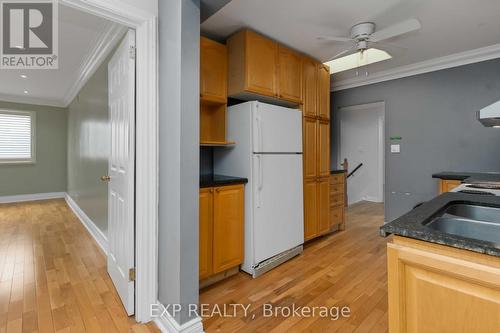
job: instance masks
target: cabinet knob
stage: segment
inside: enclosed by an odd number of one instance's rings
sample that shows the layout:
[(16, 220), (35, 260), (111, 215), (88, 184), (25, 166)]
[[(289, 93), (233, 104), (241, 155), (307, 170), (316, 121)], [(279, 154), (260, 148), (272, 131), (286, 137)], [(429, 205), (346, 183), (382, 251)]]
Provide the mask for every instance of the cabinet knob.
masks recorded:
[(214, 191), (212, 187), (209, 191), (211, 193), (215, 192)]
[(112, 178), (108, 175), (104, 175), (106, 176), (101, 176), (100, 179), (102, 182), (109, 182), (111, 179)]
[(216, 188), (215, 190), (217, 193), (221, 191), (221, 189), (220, 188)]

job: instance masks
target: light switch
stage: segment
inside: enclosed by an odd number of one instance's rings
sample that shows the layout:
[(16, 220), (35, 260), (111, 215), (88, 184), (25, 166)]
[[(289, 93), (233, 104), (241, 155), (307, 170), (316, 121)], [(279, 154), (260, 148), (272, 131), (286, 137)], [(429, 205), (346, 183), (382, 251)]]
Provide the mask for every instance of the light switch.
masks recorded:
[(400, 144), (391, 144), (391, 153), (400, 153)]

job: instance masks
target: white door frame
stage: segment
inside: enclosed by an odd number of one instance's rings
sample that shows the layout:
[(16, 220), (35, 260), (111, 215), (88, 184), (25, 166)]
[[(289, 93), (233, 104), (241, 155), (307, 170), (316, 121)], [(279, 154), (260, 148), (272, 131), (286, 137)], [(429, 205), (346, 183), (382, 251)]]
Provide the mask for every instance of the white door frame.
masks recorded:
[[(369, 108), (381, 108), (383, 111), (382, 116), (383, 117), (379, 118), (378, 127), (379, 149), (382, 153), (382, 158), (379, 159), (379, 176), (382, 181), (380, 186), (379, 191), (381, 191), (380, 195), (385, 203), (385, 101), (380, 101), (378, 102), (368, 103), (362, 104), (343, 107), (339, 107), (337, 111), (352, 111), (361, 110)], [(339, 164), (343, 162), (340, 149), (340, 141), (335, 153), (337, 154), (338, 168), (342, 168)], [(337, 138), (340, 139), (341, 135), (340, 116), (339, 118), (338, 134)]]
[(157, 237), (158, 215), (158, 89), (158, 45), (157, 41), (158, 25), (157, 16), (120, 1), (100, 0), (59, 0), (60, 3), (121, 24), (136, 30), (136, 140), (135, 211), (136, 231), (135, 229), (136, 269), (135, 302), (135, 319), (139, 322), (146, 322), (151, 321), (150, 306), (157, 303)]

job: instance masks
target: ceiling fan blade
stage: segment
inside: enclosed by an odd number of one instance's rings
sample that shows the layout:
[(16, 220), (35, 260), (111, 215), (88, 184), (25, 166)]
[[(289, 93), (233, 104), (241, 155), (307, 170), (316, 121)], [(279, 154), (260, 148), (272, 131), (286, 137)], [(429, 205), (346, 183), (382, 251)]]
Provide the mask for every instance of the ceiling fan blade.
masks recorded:
[(370, 44), (375, 46), (379, 45), (383, 47), (387, 47), (397, 49), (404, 50), (408, 50), (408, 48), (395, 43), (385, 41), (373, 42), (370, 39)]
[(335, 55), (335, 56), (328, 60), (329, 61), (334, 60), (353, 51), (355, 48), (354, 44), (352, 47), (341, 52)]
[(319, 40), (325, 41), (342, 42), (352, 42), (352, 39), (345, 37), (326, 36), (325, 36), (320, 36), (316, 38)]
[(376, 31), (370, 36), (370, 40), (374, 42), (378, 42), (394, 37), (413, 31), (417, 30), (421, 28), (420, 22), (416, 19), (410, 19), (403, 21), (378, 31)]

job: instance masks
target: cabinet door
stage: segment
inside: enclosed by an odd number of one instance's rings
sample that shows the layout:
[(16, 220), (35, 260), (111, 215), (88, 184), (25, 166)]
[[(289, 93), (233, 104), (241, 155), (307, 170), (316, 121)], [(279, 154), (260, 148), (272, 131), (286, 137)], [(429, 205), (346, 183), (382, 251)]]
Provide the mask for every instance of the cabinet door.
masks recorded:
[(304, 176), (305, 178), (316, 177), (317, 171), (317, 137), (318, 133), (317, 126), (318, 123), (316, 119), (305, 117), (303, 119), (303, 164)]
[(441, 178), (440, 183), (440, 194), (452, 191), (452, 190), (460, 185), (461, 185), (461, 181), (457, 180), (442, 180)]
[(329, 199), (330, 195), (330, 186), (328, 177), (320, 178), (318, 182), (318, 234), (324, 234), (330, 231), (330, 215), (329, 217), (330, 209)]
[(318, 145), (317, 143), (318, 149), (318, 175), (322, 177), (328, 177), (330, 174), (330, 125), (329, 121), (324, 121), (320, 120), (318, 123)]
[(273, 97), (277, 97), (277, 76), (278, 54), (278, 44), (275, 42), (249, 30), (247, 33), (246, 48), (246, 88), (247, 90), (255, 93)]
[(212, 244), (213, 234), (213, 188), (208, 188), (206, 189), (201, 189), (199, 199), (199, 276), (200, 280), (210, 276), (212, 273), (212, 250), (213, 242)]
[(279, 91), (279, 98), (298, 103), (302, 102), (302, 57), (291, 49), (279, 45), (279, 59), (278, 63), (279, 83), (278, 87)]
[(200, 41), (200, 98), (203, 100), (223, 103), (227, 103), (227, 57), (226, 46), (201, 36)]
[(303, 59), (303, 109), (304, 115), (314, 117), (318, 115), (317, 104), (317, 89), (318, 85), (317, 70), (317, 63), (313, 60), (307, 57)]
[(318, 67), (318, 115), (323, 119), (330, 119), (330, 77), (329, 68), (323, 64), (319, 64)]
[(304, 240), (306, 241), (315, 237), (318, 235), (318, 191), (317, 189), (318, 183), (316, 178), (311, 179), (304, 179), (304, 188), (303, 192), (304, 196)]
[(214, 199), (213, 261), (213, 273), (215, 274), (239, 265), (243, 260), (243, 252), (244, 212), (244, 189), (243, 185), (237, 185), (233, 186), (227, 186), (215, 188)]
[(491, 257), (436, 245), (430, 246), (419, 241), (413, 242), (403, 240), (398, 242), (406, 245), (389, 243), (387, 251), (388, 259), (388, 306), (389, 332), (498, 332), (500, 325), (500, 262), (497, 257)]

